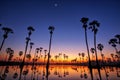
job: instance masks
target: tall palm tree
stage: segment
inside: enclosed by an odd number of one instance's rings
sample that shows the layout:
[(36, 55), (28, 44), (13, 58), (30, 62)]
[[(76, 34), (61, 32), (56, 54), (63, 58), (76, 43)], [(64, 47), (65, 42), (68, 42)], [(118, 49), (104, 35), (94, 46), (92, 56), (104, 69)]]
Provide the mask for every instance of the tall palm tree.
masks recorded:
[(35, 30), (32, 26), (30, 26), (27, 28), (28, 32), (28, 37), (26, 37), (26, 44), (24, 56), (23, 61), (24, 64), (26, 54), (27, 52), (28, 45), (30, 40), (31, 40), (30, 37), (32, 33), (32, 31), (36, 31)]
[(118, 34), (114, 36), (116, 37), (114, 38), (118, 39), (118, 43), (120, 46), (120, 34)]
[(115, 38), (111, 38), (113, 39), (110, 39), (108, 43), (115, 49), (116, 53), (118, 52), (117, 47), (116, 48), (117, 44), (116, 46), (117, 42), (117, 39)]
[(89, 23), (90, 26), (89, 29), (91, 29), (94, 34), (94, 45), (96, 57), (97, 66), (99, 67), (98, 59), (96, 46), (96, 35), (98, 31), (98, 27), (100, 26), (100, 22), (99, 24), (98, 21), (95, 20)]
[(13, 33), (13, 30), (11, 28), (3, 27), (2, 29), (4, 32), (3, 36), (3, 40), (0, 47), (0, 52), (2, 48), (5, 41), (8, 37), (9, 32), (10, 33)]
[(27, 28), (28, 32), (28, 37), (26, 37), (26, 42), (25, 51), (22, 63), (20, 65), (20, 75), (19, 80), (21, 80), (21, 75), (24, 64), (26, 55), (29, 42), (31, 40), (30, 37), (32, 33), (32, 31), (36, 31), (35, 30), (32, 26), (30, 26)]
[(101, 54), (102, 60), (103, 65), (104, 63), (103, 56), (104, 58), (102, 51), (104, 47), (103, 44), (99, 43), (97, 46), (97, 47)]
[(48, 80), (48, 74), (49, 66), (50, 54), (51, 48), (52, 36), (54, 29), (55, 29), (54, 26), (49, 26), (49, 28), (48, 28), (50, 32), (50, 38), (49, 47), (48, 54), (48, 58), (46, 68), (47, 68), (46, 73), (47, 75), (46, 76)]
[(100, 23), (96, 20), (93, 21), (88, 24), (90, 25), (89, 29), (91, 29), (94, 34), (94, 43), (95, 53), (97, 66), (99, 74), (100, 80), (102, 79), (101, 76), (100, 70), (100, 66), (98, 60), (97, 52), (96, 45), (96, 37), (98, 30), (99, 25), (100, 27)]
[(85, 31), (85, 38), (87, 50), (89, 62), (89, 67), (91, 67), (91, 63), (90, 56), (88, 43), (87, 34), (87, 27), (88, 27), (87, 23), (89, 19), (84, 17), (82, 19), (81, 17), (80, 23), (81, 21), (83, 23), (83, 27)]

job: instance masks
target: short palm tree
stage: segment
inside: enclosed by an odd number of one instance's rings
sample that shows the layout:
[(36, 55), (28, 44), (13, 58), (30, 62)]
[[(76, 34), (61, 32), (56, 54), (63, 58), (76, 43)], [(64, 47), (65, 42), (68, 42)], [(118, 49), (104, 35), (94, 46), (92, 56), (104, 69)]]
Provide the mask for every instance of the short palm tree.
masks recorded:
[(90, 49), (90, 50), (92, 54), (92, 60), (94, 57), (95, 49), (93, 48)]
[(81, 62), (81, 53), (78, 53), (78, 55), (80, 59), (80, 64)]
[(46, 60), (45, 62), (47, 55), (47, 50), (45, 48), (44, 53), (45, 51), (44, 58), (44, 63), (46, 63)]
[(19, 59), (20, 63), (21, 61), (20, 57), (23, 55), (23, 51), (19, 51)]
[(41, 53), (43, 49), (41, 46), (39, 50), (40, 50), (39, 58), (41, 58)]
[(102, 51), (104, 47), (103, 44), (102, 45), (101, 43), (97, 45), (98, 50), (100, 51), (102, 59), (102, 63), (104, 63), (104, 61), (103, 56), (104, 58)]
[(3, 40), (0, 47), (0, 52), (2, 48), (5, 41), (8, 37), (9, 32), (10, 33), (13, 33), (13, 30), (11, 28), (3, 27), (2, 29), (4, 32), (3, 36)]
[(117, 39), (115, 38), (111, 38), (113, 39), (110, 39), (108, 43), (115, 49), (116, 53), (118, 52), (117, 47), (116, 48), (117, 44), (116, 46), (117, 42)]

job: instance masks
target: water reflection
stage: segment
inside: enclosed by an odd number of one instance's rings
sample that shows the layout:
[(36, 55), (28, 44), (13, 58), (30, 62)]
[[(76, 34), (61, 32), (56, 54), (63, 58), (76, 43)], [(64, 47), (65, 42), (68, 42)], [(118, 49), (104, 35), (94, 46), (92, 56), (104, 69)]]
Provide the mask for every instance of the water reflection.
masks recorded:
[[(30, 66), (24, 66), (23, 70), (20, 77), (20, 70), (19, 66), (0, 66), (0, 80), (20, 80), (18, 79), (23, 80), (46, 80), (46, 66), (44, 65), (36, 66), (32, 66), (28, 65)], [(50, 65), (49, 70), (49, 80), (91, 80), (91, 75), (88, 67), (86, 66), (79, 66), (63, 65)], [(116, 67), (103, 67), (100, 69), (101, 73), (102, 80), (120, 80), (120, 68)], [(93, 70), (92, 68), (93, 75), (93, 79), (95, 80), (99, 80), (99, 74), (97, 69), (95, 67)]]

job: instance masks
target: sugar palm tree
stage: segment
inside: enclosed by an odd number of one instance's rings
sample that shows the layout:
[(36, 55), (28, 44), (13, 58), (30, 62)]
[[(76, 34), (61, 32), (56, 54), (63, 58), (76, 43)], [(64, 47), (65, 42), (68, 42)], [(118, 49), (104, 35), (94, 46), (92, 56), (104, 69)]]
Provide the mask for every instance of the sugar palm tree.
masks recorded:
[(21, 61), (20, 57), (23, 55), (23, 51), (19, 51), (19, 59), (20, 63)]
[(92, 58), (94, 58), (94, 56), (93, 56), (95, 52), (95, 50), (96, 49), (92, 48), (90, 50), (92, 54)]
[(114, 36), (116, 37), (114, 38), (118, 39), (118, 43), (120, 46), (120, 34), (118, 34)]
[(81, 53), (83, 59), (83, 63), (84, 63), (84, 59), (85, 53)]
[(102, 63), (104, 63), (103, 56), (104, 58), (102, 51), (104, 47), (103, 44), (99, 43), (97, 46), (97, 47), (101, 54), (102, 59)]
[(52, 36), (54, 29), (55, 29), (54, 26), (49, 26), (49, 28), (48, 28), (50, 32), (50, 38), (49, 47), (48, 54), (48, 58), (46, 68), (47, 68), (46, 73), (47, 74), (46, 77), (48, 80), (48, 74), (49, 66), (50, 54), (51, 48)]
[(88, 43), (87, 34), (87, 29), (88, 25), (87, 24), (89, 19), (84, 17), (82, 18), (81, 18), (80, 22), (84, 23), (83, 24), (82, 28), (83, 27), (85, 31), (85, 39), (87, 50), (88, 56), (89, 66), (91, 75), (91, 79), (93, 80), (93, 76), (91, 63), (90, 56)]
[(100, 66), (98, 60), (97, 52), (96, 45), (96, 37), (98, 30), (99, 25), (100, 27), (100, 23), (96, 20), (93, 21), (88, 24), (90, 25), (89, 29), (91, 29), (94, 34), (94, 43), (95, 53), (97, 66), (99, 74), (100, 80), (101, 80), (101, 76), (100, 69), (99, 70)]
[(90, 26), (89, 29), (91, 29), (94, 34), (94, 45), (96, 58), (97, 66), (99, 67), (98, 59), (96, 46), (96, 35), (98, 31), (98, 27), (100, 26), (100, 22), (99, 24), (98, 21), (95, 20), (89, 23)]
[[(31, 40), (30, 37), (33, 31), (35, 31), (35, 29), (31, 26), (30, 26), (27, 28), (28, 32), (28, 37), (26, 37), (26, 42), (25, 51), (22, 63), (20, 65), (20, 73), (21, 75), (22, 71), (24, 64), (26, 55), (29, 42)], [(21, 80), (21, 76), (20, 74), (19, 80)]]
[(78, 53), (80, 60), (80, 64), (81, 62), (81, 53)]
[(117, 44), (116, 46), (117, 42), (117, 39), (115, 38), (111, 38), (113, 39), (110, 39), (108, 43), (115, 49), (116, 53), (118, 52), (117, 47), (116, 49)]
[(45, 62), (47, 55), (46, 56), (47, 51), (46, 48), (44, 51), (45, 52), (44, 59), (44, 63), (47, 63)]
[(0, 47), (0, 52), (2, 48), (5, 41), (8, 37), (9, 32), (10, 33), (13, 33), (13, 30), (11, 28), (3, 27), (2, 29), (4, 32), (3, 36), (3, 40)]
[(114, 55), (113, 53), (110, 54), (114, 63), (114, 60), (115, 62)]
[(41, 46), (39, 50), (40, 50), (39, 58), (41, 58), (41, 53), (43, 48)]
[(23, 62), (25, 61), (25, 57), (26, 55), (29, 42), (31, 40), (30, 37), (32, 33), (32, 31), (36, 30), (31, 26), (30, 26), (27, 28), (28, 32), (28, 37), (26, 37), (26, 44), (25, 51), (24, 55)]
[(29, 55), (31, 53), (32, 47), (34, 44), (33, 42), (30, 42), (30, 46)]
[(5, 61), (7, 61), (7, 57), (10, 53), (12, 49), (11, 48), (7, 48), (6, 51), (7, 55), (6, 56)]
[(87, 27), (88, 27), (87, 23), (89, 19), (84, 17), (82, 19), (81, 17), (80, 23), (81, 21), (83, 23), (83, 27), (85, 31), (85, 38), (87, 50), (89, 62), (89, 66), (91, 69), (91, 63), (90, 56), (88, 43), (87, 36)]

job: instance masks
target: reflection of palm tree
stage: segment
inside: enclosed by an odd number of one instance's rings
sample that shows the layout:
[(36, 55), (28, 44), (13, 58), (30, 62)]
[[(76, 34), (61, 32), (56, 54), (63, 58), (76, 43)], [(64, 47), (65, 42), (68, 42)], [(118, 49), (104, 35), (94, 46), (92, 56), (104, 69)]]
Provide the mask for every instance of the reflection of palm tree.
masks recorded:
[(118, 52), (117, 47), (116, 49), (117, 39), (113, 38), (111, 39), (110, 39), (108, 43), (111, 44), (112, 47), (115, 48), (116, 54)]
[(51, 47), (52, 35), (55, 28), (53, 27), (55, 26), (49, 26), (49, 28), (48, 28), (50, 31), (50, 40), (49, 45), (48, 58), (46, 68), (47, 69), (46, 72), (46, 76), (47, 80), (48, 80), (48, 76), (49, 72), (48, 74), (49, 67), (49, 63), (50, 55)]
[(103, 60), (104, 62), (103, 57), (104, 57), (102, 51), (104, 47), (101, 43), (97, 45), (98, 50), (100, 50), (102, 59), (102, 63), (104, 64), (104, 63)]
[(13, 30), (11, 28), (3, 27), (2, 30), (4, 31), (2, 44), (1, 44), (0, 48), (0, 52), (2, 48), (5, 41), (5, 39), (7, 39), (9, 33), (13, 33)]
[(90, 59), (89, 48), (87, 38), (87, 26), (88, 28), (87, 23), (89, 19), (84, 17), (80, 20), (83, 24), (83, 27), (85, 31), (85, 37), (86, 45), (88, 54), (89, 64), (90, 69), (91, 67), (91, 63)]

